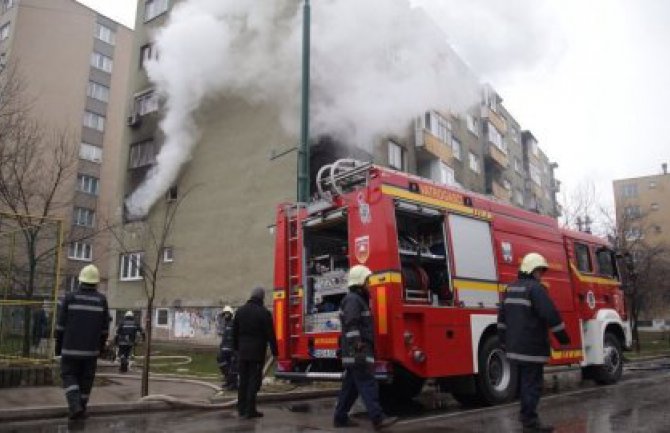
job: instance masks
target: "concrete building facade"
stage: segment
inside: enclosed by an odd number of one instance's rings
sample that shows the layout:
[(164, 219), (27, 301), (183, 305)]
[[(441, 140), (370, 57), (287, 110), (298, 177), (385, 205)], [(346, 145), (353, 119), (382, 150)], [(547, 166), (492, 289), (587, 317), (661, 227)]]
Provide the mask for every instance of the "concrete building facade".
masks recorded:
[(66, 197), (60, 198), (68, 205), (56, 210), (56, 216), (63, 218), (67, 239), (75, 239), (65, 249), (64, 275), (62, 289), (68, 291), (76, 288), (79, 269), (85, 264), (94, 263), (100, 267), (103, 292), (107, 287), (109, 237), (100, 231), (101, 226), (111, 219), (108, 203), (112, 202), (119, 184), (116, 177), (117, 156), (122, 138), (131, 45), (133, 39), (131, 30), (73, 0), (1, 0), (0, 5), (0, 61), (3, 67), (15, 67), (18, 75), (25, 85), (26, 99), (32, 101), (31, 113), (47, 129), (68, 133), (75, 147), (76, 167), (63, 182)]
[[(152, 283), (140, 272), (139, 262), (160, 270), (152, 318), (156, 338), (213, 342), (216, 338), (216, 314), (225, 305), (239, 306), (245, 301), (251, 288), (259, 284), (271, 290), (274, 264), (274, 216), (278, 203), (296, 200), (296, 152), (271, 160), (271, 153), (298, 142), (298, 137), (286, 133), (280, 124), (278, 112), (266, 105), (252, 105), (239, 99), (213, 95), (195, 114), (201, 135), (191, 159), (183, 168), (177, 182), (165, 198), (159, 201), (144, 221), (126, 221), (124, 235), (109, 266), (116, 269), (110, 277), (110, 304), (119, 314), (127, 309), (142, 311), (146, 304), (146, 288)], [(313, 138), (311, 168), (313, 176), (320, 165), (341, 157), (352, 156), (485, 194), (490, 193), (502, 200), (513, 201), (515, 189), (520, 191), (517, 204), (528, 208), (524, 193), (528, 171), (510, 162), (516, 160), (523, 164), (523, 150), (520, 125), (502, 106), (500, 97), (495, 94), (495, 107), (490, 107), (491, 92), (482, 91), (482, 101), (476, 101), (467, 113), (455, 113), (439, 107), (429, 107), (415, 119), (407, 119), (406, 133), (379, 139), (371, 153), (362, 149), (352, 149), (327, 137)], [(123, 214), (123, 201), (146, 177), (164, 140), (159, 129), (162, 102), (157, 98), (142, 63), (155, 55), (151, 39), (153, 33), (165, 24), (175, 3), (164, 0), (139, 0), (136, 21), (130, 96), (126, 115), (125, 146), (121, 151), (117, 177), (124, 180), (116, 198), (117, 215)], [(147, 231), (160, 226), (166, 213), (179, 204), (173, 226), (160, 250), (146, 241)], [(460, 67), (476, 83), (478, 78), (464, 64)], [(499, 134), (488, 132), (493, 126)]]

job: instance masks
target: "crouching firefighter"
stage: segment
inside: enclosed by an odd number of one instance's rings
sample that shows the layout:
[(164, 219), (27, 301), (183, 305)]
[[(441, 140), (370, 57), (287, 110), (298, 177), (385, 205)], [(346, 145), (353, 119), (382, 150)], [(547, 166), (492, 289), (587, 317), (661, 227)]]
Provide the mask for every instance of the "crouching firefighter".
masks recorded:
[(341, 302), (340, 309), (341, 333), (340, 344), (342, 363), (345, 369), (341, 389), (339, 394), (334, 416), (334, 428), (351, 427), (357, 425), (349, 418), (349, 412), (359, 395), (362, 399), (375, 429), (380, 429), (391, 425), (398, 420), (394, 417), (389, 417), (384, 414), (380, 405), (378, 384), (374, 376), (374, 339), (373, 322), (369, 305), (369, 278), (371, 271), (363, 265), (355, 265), (350, 270), (348, 277), (349, 292)]
[(234, 349), (233, 332), (233, 317), (234, 311), (231, 306), (226, 306), (222, 312), (222, 320), (220, 326), (220, 330), (221, 340), (217, 360), (218, 365), (224, 379), (223, 387), (228, 390), (238, 390), (238, 356)]
[(520, 391), (520, 417), (524, 433), (548, 433), (554, 431), (553, 427), (540, 422), (537, 410), (543, 386), (543, 372), (544, 364), (549, 361), (550, 351), (549, 330), (563, 346), (569, 344), (570, 340), (560, 315), (540, 279), (549, 267), (544, 257), (536, 253), (529, 253), (522, 260), (517, 281), (507, 287), (498, 315), (498, 334), (507, 356), (518, 368)]
[(109, 318), (107, 298), (96, 290), (99, 282), (99, 271), (95, 265), (88, 265), (83, 268), (79, 275), (79, 287), (77, 291), (67, 294), (62, 301), (59, 311), (56, 332), (56, 356), (61, 355), (61, 376), (69, 411), (69, 419), (84, 418), (87, 405), (94, 381), (98, 356), (105, 345), (108, 335)]
[(119, 359), (120, 363), (119, 372), (128, 372), (129, 360), (133, 350), (138, 334), (140, 334), (144, 340), (145, 336), (142, 327), (138, 324), (136, 322), (132, 311), (126, 311), (124, 318), (118, 326), (116, 331), (115, 342), (118, 347)]

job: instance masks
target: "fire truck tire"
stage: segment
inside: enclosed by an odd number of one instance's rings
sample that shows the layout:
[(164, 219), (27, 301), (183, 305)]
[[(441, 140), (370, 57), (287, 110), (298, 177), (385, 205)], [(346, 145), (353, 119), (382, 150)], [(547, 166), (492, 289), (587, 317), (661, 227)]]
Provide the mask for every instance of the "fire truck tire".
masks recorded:
[(487, 336), (480, 347), (479, 354), (479, 373), (476, 377), (476, 383), (477, 397), (480, 404), (487, 406), (495, 405), (509, 402), (515, 399), (517, 394), (517, 369), (513, 368), (501, 346), (497, 334)]
[(610, 332), (606, 332), (604, 338), (604, 356), (605, 360), (603, 365), (593, 366), (591, 372), (591, 376), (597, 384), (608, 385), (618, 382), (621, 377), (623, 370), (623, 361), (622, 346), (617, 336)]

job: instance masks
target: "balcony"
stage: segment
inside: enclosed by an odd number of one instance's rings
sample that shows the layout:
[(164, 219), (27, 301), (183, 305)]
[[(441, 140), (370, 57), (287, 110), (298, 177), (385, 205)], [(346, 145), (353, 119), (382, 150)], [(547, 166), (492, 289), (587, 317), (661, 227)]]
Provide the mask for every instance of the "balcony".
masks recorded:
[(500, 149), (492, 143), (488, 143), (488, 150), (486, 156), (499, 165), (503, 169), (507, 169), (509, 162), (507, 154)]
[(491, 194), (495, 197), (506, 202), (510, 202), (511, 198), (511, 191), (506, 188), (502, 185), (496, 181), (492, 181), (491, 186)]
[(481, 106), (481, 117), (490, 121), (498, 130), (502, 135), (506, 134), (507, 130), (507, 124), (505, 119), (497, 113), (492, 110), (486, 106)]
[(418, 152), (420, 157), (424, 154), (423, 156), (428, 156), (432, 158), (437, 158), (445, 162), (450, 162), (453, 156), (451, 147), (426, 129), (418, 131), (416, 143), (417, 148), (423, 150)]

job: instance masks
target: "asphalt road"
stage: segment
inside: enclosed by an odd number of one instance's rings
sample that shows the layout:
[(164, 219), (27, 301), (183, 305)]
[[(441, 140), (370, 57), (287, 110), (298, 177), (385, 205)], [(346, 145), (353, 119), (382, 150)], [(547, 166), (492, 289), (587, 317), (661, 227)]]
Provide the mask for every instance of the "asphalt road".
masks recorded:
[[(549, 392), (543, 397), (540, 412), (545, 421), (554, 425), (557, 433), (603, 433), (626, 432), (670, 433), (670, 362), (666, 360), (640, 364), (626, 370), (622, 381), (615, 386), (601, 387), (588, 383), (579, 383), (574, 373), (563, 373), (557, 392)], [(332, 410), (335, 399), (319, 399), (307, 402), (295, 403), (288, 402), (262, 406), (265, 417), (255, 420), (240, 420), (231, 412), (208, 412), (180, 411), (146, 414), (132, 414), (90, 418), (84, 421), (69, 423), (64, 420), (47, 420), (2, 424), (0, 432), (64, 433), (69, 431), (134, 433), (163, 432), (278, 432), (309, 432), (332, 431)], [(518, 405), (512, 404), (490, 408), (464, 410), (452, 400), (442, 395), (427, 393), (421, 403), (401, 409), (401, 421), (387, 431), (393, 432), (448, 433), (484, 433), (521, 432), (517, 419)], [(357, 432), (370, 431), (370, 425), (362, 411), (352, 417), (359, 423), (359, 427), (337, 431)]]

